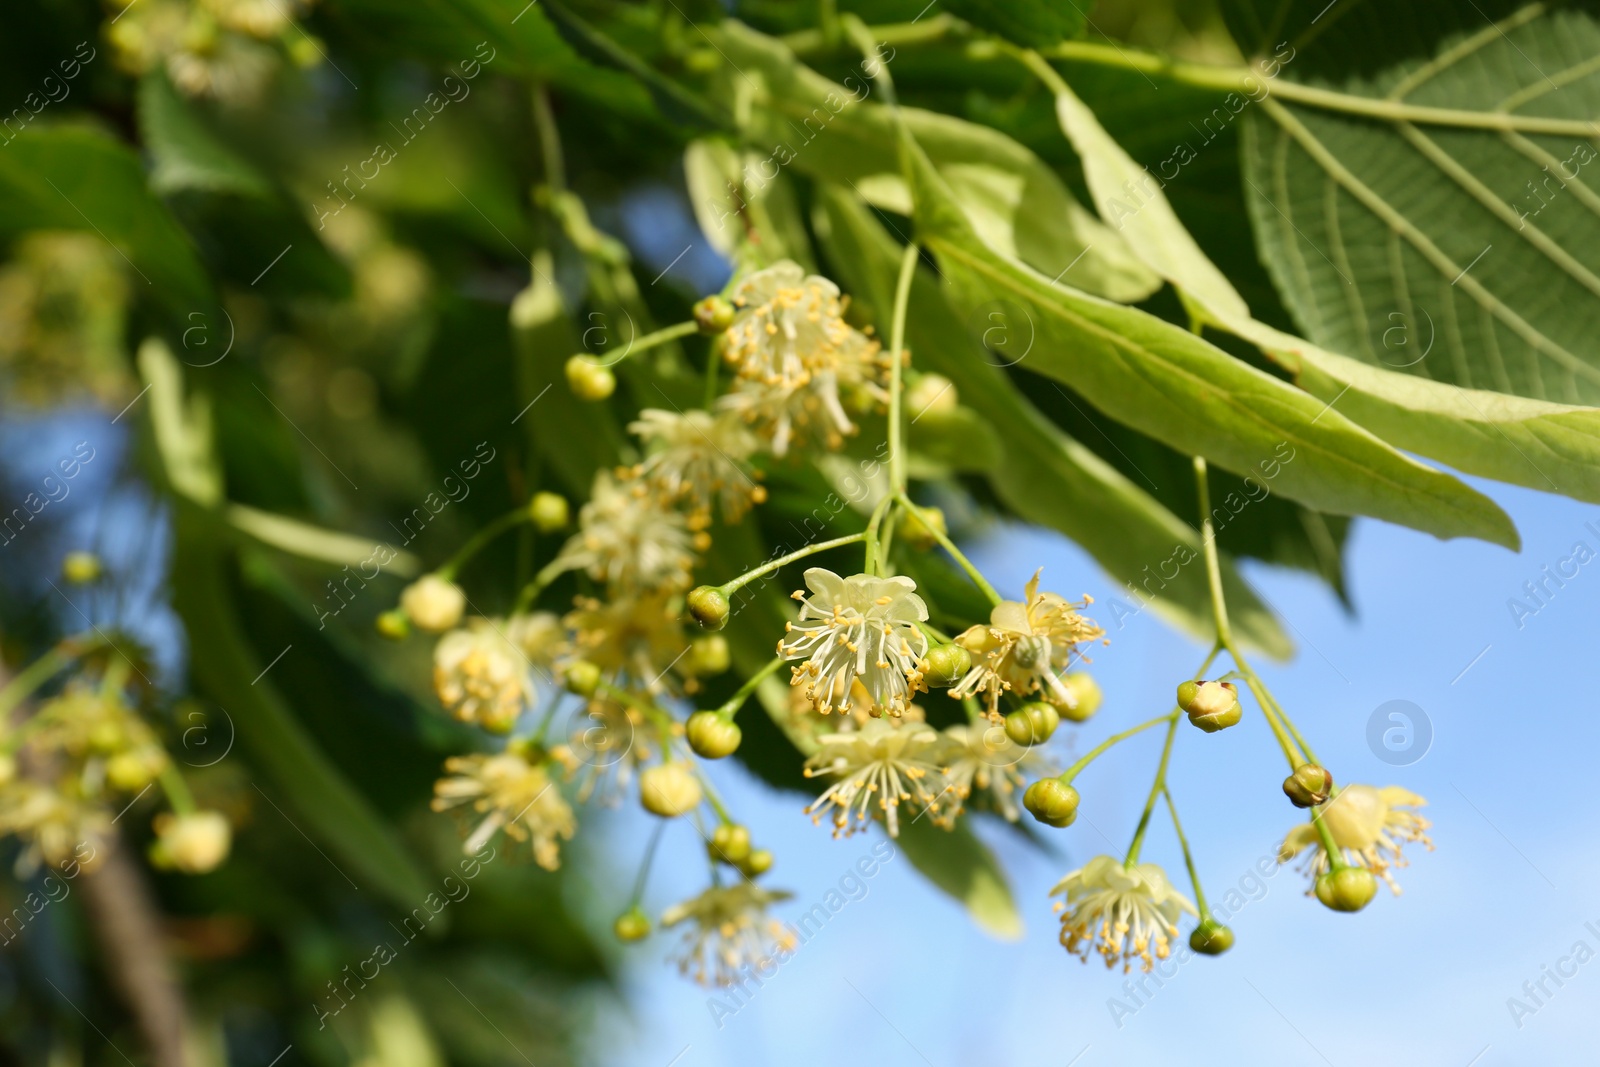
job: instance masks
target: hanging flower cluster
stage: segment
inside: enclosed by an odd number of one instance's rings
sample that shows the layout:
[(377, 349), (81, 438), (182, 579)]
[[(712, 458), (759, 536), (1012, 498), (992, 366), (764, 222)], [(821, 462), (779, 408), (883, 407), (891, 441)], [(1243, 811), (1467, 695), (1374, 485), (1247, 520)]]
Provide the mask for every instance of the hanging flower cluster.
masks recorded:
[[(789, 895), (756, 882), (774, 862), (723, 804), (704, 767), (740, 748), (739, 715), (754, 696), (794, 745), (820, 792), (803, 812), (841, 838), (879, 826), (892, 838), (919, 821), (948, 830), (977, 811), (1016, 822), (1024, 809), (1047, 826), (1070, 827), (1081, 803), (1074, 777), (1113, 746), (1159, 725), (1166, 739), (1135, 837), (1124, 856), (1099, 855), (1056, 885), (1062, 944), (1071, 954), (1147, 971), (1172, 954), (1186, 916), (1196, 920), (1188, 945), (1203, 954), (1226, 951), (1234, 935), (1208, 907), (1165, 777), (1181, 721), (1211, 734), (1241, 721), (1238, 680), (1248, 683), (1291, 768), (1283, 791), (1313, 817), (1284, 841), (1284, 861), (1309, 849), (1314, 895), (1330, 908), (1355, 911), (1370, 901), (1375, 876), (1390, 881), (1403, 841), (1427, 842), (1420, 798), (1395, 788), (1338, 787), (1235, 646), (1220, 602), (1218, 644), (1195, 677), (1178, 687), (1178, 708), (1105, 739), (1062, 772), (1046, 748), (1062, 721), (1087, 722), (1102, 704), (1083, 651), (1106, 634), (1086, 613), (1092, 602), (1044, 591), (1037, 571), (1014, 601), (1003, 597), (950, 539), (941, 512), (913, 504), (906, 472), (903, 408), (908, 396), (947, 419), (960, 403), (950, 381), (913, 371), (897, 337), (888, 349), (845, 319), (849, 305), (832, 283), (786, 261), (749, 273), (696, 306), (695, 321), (637, 340), (633, 353), (696, 332), (708, 339), (706, 403), (695, 410), (643, 409), (629, 424), (638, 452), (629, 464), (597, 473), (576, 521), (507, 616), (465, 618), (466, 597), (453, 575), (492, 534), (527, 523), (548, 536), (567, 526), (567, 502), (544, 492), (471, 543), (442, 569), (409, 586), (385, 627), (395, 635), (412, 626), (440, 634), (434, 653), (435, 689), (446, 712), (485, 731), (485, 751), (448, 759), (433, 807), (463, 814), (469, 853), (503, 832), (551, 870), (580, 825), (574, 805), (635, 796), (651, 815), (706, 825), (711, 888), (661, 913), (660, 924), (686, 930), (674, 958), (683, 973), (704, 984), (727, 985), (793, 950), (794, 932), (768, 914)], [(720, 524), (743, 524), (766, 498), (765, 477), (809, 462), (821, 475), (856, 426), (852, 413), (888, 413), (888, 482), (877, 485), (865, 529), (820, 539), (717, 585), (694, 585)], [(764, 664), (736, 658), (723, 634), (747, 585), (820, 552), (863, 553), (859, 570), (808, 566), (772, 658)], [(939, 547), (989, 601), (987, 619), (951, 616), (918, 590), (916, 557)], [(1193, 901), (1139, 854), (1156, 805), (1166, 802), (1195, 888)], [(617, 387), (612, 368), (582, 354), (567, 362), (568, 385), (581, 400), (608, 401)], [(614, 929), (624, 942), (649, 936), (653, 923), (642, 907), (652, 849)], [(713, 676), (737, 668), (743, 683), (717, 708), (694, 711), (688, 703)], [(582, 711), (566, 736), (551, 736), (559, 708), (574, 700)], [(1215, 681), (1198, 677), (1226, 650), (1236, 671)], [(1217, 566), (1206, 519), (1207, 565)], [(576, 585), (563, 605), (551, 590)], [(773, 690), (786, 672), (789, 698)]]
[(258, 99), (286, 56), (297, 65), (310, 66), (322, 59), (321, 47), (295, 23), (310, 5), (310, 0), (110, 0), (119, 10), (107, 31), (120, 67), (137, 77), (160, 67), (175, 87), (188, 96), (210, 96), (229, 103), (247, 103)]

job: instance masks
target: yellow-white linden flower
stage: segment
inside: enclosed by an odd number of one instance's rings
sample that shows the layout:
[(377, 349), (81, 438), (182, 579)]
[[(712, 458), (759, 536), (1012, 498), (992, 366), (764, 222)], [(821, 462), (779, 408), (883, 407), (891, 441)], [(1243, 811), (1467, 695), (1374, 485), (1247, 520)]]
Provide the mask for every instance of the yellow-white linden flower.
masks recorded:
[(636, 596), (620, 596), (606, 601), (584, 597), (575, 598), (575, 607), (562, 621), (573, 634), (571, 649), (577, 657), (599, 666), (608, 676), (622, 671), (653, 693), (665, 690), (669, 671), (691, 646), (683, 631), (681, 602), (665, 591)]
[(1063, 682), (1061, 675), (1073, 660), (1078, 644), (1104, 636), (1104, 630), (1077, 611), (1093, 601), (1086, 595), (1082, 602), (1072, 603), (1057, 594), (1038, 591), (1040, 571), (1025, 586), (1024, 602), (1006, 601), (992, 608), (989, 626), (973, 626), (955, 639), (973, 655), (974, 667), (949, 693), (956, 700), (982, 693), (991, 718), (999, 721), (998, 702), (1003, 691), (1029, 695), (1043, 690), (1045, 698), (1070, 709), (1078, 706), (1074, 690)]
[(797, 939), (792, 929), (766, 915), (768, 906), (792, 898), (788, 892), (765, 889), (747, 880), (734, 886), (709, 888), (696, 897), (668, 908), (661, 917), (664, 928), (691, 923), (678, 947), (670, 957), (678, 966), (681, 973), (703, 986), (729, 986), (742, 979), (744, 967), (764, 968), (775, 958), (783, 959), (796, 948)]
[(951, 741), (925, 724), (874, 719), (858, 730), (821, 736), (819, 750), (805, 762), (805, 776), (831, 775), (836, 780), (804, 810), (817, 825), (831, 809), (835, 837), (848, 836), (864, 828), (875, 813), (881, 812), (890, 837), (898, 836), (900, 804), (909, 803), (913, 821), (925, 814), (938, 825), (950, 825), (961, 804), (946, 779), (941, 764), (950, 751)]
[(503, 624), (506, 638), (523, 653), (531, 663), (548, 666), (562, 647), (567, 635), (560, 619), (551, 612), (534, 612), (513, 615)]
[(151, 859), (157, 866), (171, 868), (187, 874), (205, 874), (216, 868), (227, 858), (231, 843), (231, 828), (225, 816), (217, 811), (202, 811), (178, 815), (164, 812), (153, 820), (156, 839), (151, 848)]
[(527, 656), (510, 640), (502, 623), (492, 619), (473, 618), (463, 627), (441, 637), (434, 650), (434, 688), (443, 706), (457, 719), (500, 732), (508, 730), (534, 695)]
[(1035, 746), (1019, 746), (1008, 737), (1003, 727), (988, 721), (949, 727), (943, 732), (954, 744), (943, 768), (951, 790), (959, 802), (965, 802), (976, 795), (985, 799), (1008, 821), (1017, 822), (1020, 813), (1017, 802), (1030, 780), (1052, 775), (1056, 770)]
[[(1433, 846), (1427, 834), (1432, 822), (1411, 810), (1427, 805), (1423, 797), (1397, 786), (1375, 787), (1359, 783), (1342, 787), (1332, 799), (1317, 809), (1348, 865), (1365, 867), (1383, 879), (1396, 896), (1401, 892), (1389, 869), (1408, 865), (1401, 851), (1404, 842), (1418, 842), (1431, 851)], [(1314, 824), (1304, 823), (1291, 830), (1280, 847), (1279, 862), (1284, 864), (1309, 846), (1315, 847), (1307, 868), (1313, 881), (1330, 866)]]
[(1150, 972), (1156, 961), (1168, 958), (1181, 913), (1198, 916), (1193, 903), (1172, 887), (1163, 870), (1156, 864), (1135, 864), (1130, 868), (1109, 855), (1100, 855), (1064, 877), (1051, 891), (1051, 895), (1064, 894), (1066, 899), (1054, 906), (1061, 915), (1060, 944), (1086, 962), (1092, 950), (1101, 954), (1109, 970), (1120, 960), (1126, 973), (1137, 958), (1143, 972)]
[(401, 594), (400, 605), (417, 628), (430, 632), (443, 632), (456, 626), (462, 618), (466, 603), (464, 591), (453, 582), (434, 574), (428, 574), (406, 587)]
[(544, 767), (510, 751), (497, 754), (478, 754), (447, 759), (444, 768), (451, 776), (436, 781), (431, 805), (434, 811), (444, 811), (465, 804), (484, 816), (466, 838), (463, 849), (466, 854), (476, 854), (501, 828), (516, 842), (530, 842), (535, 862), (546, 870), (556, 870), (560, 865), (559, 840), (571, 840), (577, 829), (573, 811)]
[(732, 295), (737, 317), (725, 335), (724, 358), (736, 367), (740, 382), (718, 403), (770, 439), (772, 451), (779, 457), (812, 426), (817, 427), (827, 447), (836, 448), (856, 429), (841, 403), (841, 389), (863, 390), (880, 404), (888, 399), (880, 383), (888, 364), (879, 344), (843, 321), (844, 301), (832, 281), (807, 274), (796, 263), (785, 261), (748, 276)]
[[(0, 836), (15, 834), (28, 844), (16, 860), (15, 870), (19, 877), (27, 877), (43, 862), (53, 867), (61, 867), (76, 858), (85, 870), (92, 869), (105, 852), (100, 842), (114, 831), (112, 813), (101, 805), (85, 799), (81, 793), (81, 781), (75, 777), (61, 781), (59, 787), (26, 778), (15, 778), (0, 789)], [(81, 854), (83, 845), (90, 847), (86, 855)]]
[(650, 493), (644, 482), (634, 479), (619, 481), (603, 470), (595, 478), (591, 499), (580, 510), (579, 531), (568, 540), (555, 561), (557, 570), (583, 570), (597, 581), (604, 581), (615, 594), (639, 593), (666, 588), (687, 588), (694, 561), (691, 536), (682, 513), (662, 507), (658, 497)]
[(926, 604), (915, 593), (915, 582), (903, 576), (882, 578), (861, 574), (844, 577), (822, 568), (810, 568), (803, 573), (811, 595), (798, 591), (792, 596), (801, 602), (799, 622), (785, 623), (789, 637), (778, 644), (779, 656), (806, 661), (793, 669), (791, 685), (805, 685), (807, 694), (819, 713), (850, 712), (852, 683), (859, 680), (870, 697), (875, 711), (900, 716), (910, 704), (912, 694), (923, 688), (920, 665), (927, 652), (928, 640), (918, 624), (928, 619)]
[(683, 506), (688, 510), (691, 529), (709, 525), (714, 506), (720, 507), (724, 522), (737, 523), (754, 503), (764, 501), (767, 492), (749, 474), (745, 461), (756, 449), (755, 437), (738, 417), (727, 413), (716, 416), (700, 410), (673, 412), (647, 408), (628, 429), (641, 438), (649, 454), (633, 473), (655, 489), (666, 506)]
[(653, 758), (655, 732), (647, 729), (643, 712), (610, 696), (598, 694), (588, 702), (583, 716), (575, 720), (570, 733), (570, 741), (552, 746), (550, 755), (562, 764), (567, 782), (574, 784), (576, 799), (582, 804), (594, 798), (603, 805), (613, 806), (620, 801), (637, 768)]

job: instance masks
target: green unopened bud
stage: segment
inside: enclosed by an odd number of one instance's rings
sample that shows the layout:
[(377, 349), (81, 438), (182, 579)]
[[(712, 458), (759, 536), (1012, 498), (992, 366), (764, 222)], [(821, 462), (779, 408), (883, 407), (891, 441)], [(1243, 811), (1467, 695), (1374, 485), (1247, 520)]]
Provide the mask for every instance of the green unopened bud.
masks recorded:
[(488, 733), (498, 736), (508, 735), (513, 731), (521, 715), (522, 707), (520, 703), (508, 704), (493, 704), (485, 706), (476, 719), (477, 724)]
[(580, 399), (593, 402), (605, 400), (614, 393), (616, 384), (615, 375), (611, 370), (589, 355), (575, 355), (568, 360), (565, 366), (566, 379), (573, 394)]
[(1331, 774), (1323, 767), (1309, 762), (1299, 765), (1283, 782), (1283, 791), (1297, 808), (1308, 808), (1325, 803), (1329, 798), (1333, 785)]
[(616, 919), (613, 926), (614, 935), (625, 944), (642, 940), (650, 934), (652, 925), (647, 915), (636, 905)]
[(953, 382), (941, 374), (924, 373), (909, 388), (904, 397), (905, 409), (910, 415), (913, 422), (924, 418), (936, 420), (955, 411), (959, 404), (959, 394)]
[(952, 643), (937, 645), (931, 648), (926, 656), (924, 668), (924, 681), (929, 687), (938, 688), (955, 685), (971, 670), (972, 656), (963, 646)]
[(706, 677), (721, 674), (730, 667), (731, 656), (727, 640), (720, 634), (706, 634), (693, 639), (688, 652), (680, 663), (682, 673), (691, 677)]
[(1006, 716), (1004, 726), (1007, 736), (1018, 745), (1030, 746), (1044, 743), (1052, 736), (1059, 724), (1059, 715), (1055, 707), (1045, 701), (1033, 701)]
[(1057, 703), (1057, 709), (1061, 717), (1074, 722), (1085, 722), (1099, 710), (1103, 699), (1100, 687), (1092, 676), (1084, 672), (1073, 672), (1062, 678), (1063, 684), (1075, 698), (1075, 704)]
[(774, 861), (773, 853), (766, 849), (754, 849), (740, 866), (740, 870), (748, 877), (756, 877), (771, 869)]
[(1205, 732), (1215, 732), (1234, 725), (1240, 721), (1242, 710), (1237, 698), (1237, 690), (1233, 683), (1210, 681), (1186, 681), (1178, 686), (1177, 697), (1180, 708), (1187, 714), (1191, 723)]
[(382, 613), (376, 618), (375, 627), (380, 635), (390, 640), (399, 641), (405, 639), (411, 633), (411, 626), (409, 617), (403, 609), (396, 608)]
[(717, 827), (710, 840), (708, 851), (712, 859), (738, 866), (749, 858), (751, 851), (751, 843), (749, 831), (746, 827), (735, 824), (725, 824)]
[(1189, 941), (1191, 949), (1202, 954), (1211, 955), (1222, 955), (1234, 945), (1234, 934), (1230, 928), (1213, 918), (1208, 917), (1192, 931)]
[(1024, 796), (1024, 806), (1039, 821), (1053, 827), (1062, 828), (1069, 826), (1074, 822), (1079, 804), (1079, 794), (1075, 788), (1055, 778), (1038, 780), (1028, 787)]
[(61, 568), (62, 577), (69, 583), (80, 585), (92, 583), (100, 579), (103, 572), (102, 562), (96, 554), (84, 551), (72, 551), (64, 557)]
[(529, 514), (536, 529), (542, 533), (553, 533), (566, 527), (570, 520), (570, 510), (568, 502), (563, 496), (549, 492), (538, 492), (531, 500), (529, 506)]
[(948, 536), (946, 520), (942, 510), (936, 507), (922, 507), (915, 511), (907, 509), (900, 512), (898, 531), (904, 542), (914, 549), (926, 551), (938, 543), (938, 536)]
[(712, 335), (724, 332), (732, 325), (736, 314), (736, 309), (730, 301), (718, 295), (712, 295), (702, 299), (693, 306), (693, 318), (702, 334)]
[(564, 675), (566, 688), (574, 694), (585, 697), (592, 696), (601, 681), (601, 669), (593, 663), (585, 660), (577, 660), (567, 666)]
[(691, 590), (686, 599), (689, 614), (701, 628), (712, 631), (721, 630), (725, 625), (729, 615), (729, 604), (726, 596), (720, 588), (704, 585)]
[(709, 759), (719, 759), (727, 757), (737, 750), (742, 738), (741, 728), (731, 719), (713, 711), (700, 711), (690, 716), (686, 726), (686, 736), (691, 749), (699, 756)]
[(1319, 876), (1315, 884), (1315, 893), (1320, 902), (1332, 910), (1344, 912), (1359, 912), (1373, 899), (1377, 890), (1377, 880), (1370, 871), (1359, 867), (1347, 867), (1334, 871), (1330, 871)]
[(165, 750), (156, 744), (122, 751), (112, 756), (106, 761), (105, 772), (107, 783), (119, 791), (133, 793), (141, 791), (157, 778), (169, 763)]
[(653, 814), (666, 818), (679, 816), (696, 808), (702, 799), (702, 792), (699, 782), (688, 766), (681, 762), (671, 762), (646, 769), (639, 776), (640, 801), (643, 807)]

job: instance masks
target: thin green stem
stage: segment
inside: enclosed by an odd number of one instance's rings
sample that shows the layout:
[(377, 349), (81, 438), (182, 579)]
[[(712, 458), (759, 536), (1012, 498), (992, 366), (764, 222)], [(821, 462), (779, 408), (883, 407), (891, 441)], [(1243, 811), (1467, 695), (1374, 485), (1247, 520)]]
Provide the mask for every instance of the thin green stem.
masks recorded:
[(724, 595), (731, 594), (757, 578), (773, 572), (790, 563), (830, 549), (864, 541), (869, 536), (865, 533), (857, 533), (806, 546), (787, 555), (768, 562), (729, 581), (718, 587)]
[[(1312, 824), (1317, 832), (1322, 846), (1328, 858), (1331, 871), (1336, 871), (1348, 866), (1344, 860), (1342, 849), (1339, 848), (1323, 816), (1323, 811), (1327, 804), (1312, 809), (1311, 816)], [(1333, 803), (1332, 799), (1327, 803)]]
[(648, 844), (635, 880), (626, 910), (630, 910), (640, 904), (660, 841), (667, 825), (667, 820), (658, 820)]
[(437, 576), (452, 582), (460, 569), (495, 538), (504, 532), (532, 518), (526, 507), (516, 509), (496, 519), (473, 535), (448, 561), (436, 570)]
[(533, 605), (546, 587), (566, 569), (558, 557), (536, 573), (535, 577), (520, 591), (513, 608), (513, 614), (521, 613)]
[(547, 84), (540, 82), (534, 85), (532, 96), (532, 108), (544, 166), (545, 183), (553, 193), (560, 194), (566, 191), (566, 172), (559, 131), (550, 104)]
[(96, 638), (91, 644), (85, 645), (62, 643), (54, 647), (21, 671), (0, 692), (0, 728), (4, 725), (13, 710), (59, 672), (72, 664), (80, 656), (93, 647), (97, 647), (101, 642)]
[(661, 328), (634, 340), (627, 348), (623, 355), (618, 358), (617, 362), (699, 332), (700, 327), (694, 320), (684, 322)]
[(897, 499), (902, 506), (923, 520), (923, 524), (941, 546), (947, 551), (979, 589), (988, 597), (992, 605), (998, 606), (1004, 600), (982, 574), (928, 516), (903, 493), (897, 493)]
[(716, 710), (719, 715), (732, 719), (748, 699), (765, 679), (773, 674), (789, 661), (780, 656), (771, 660), (753, 675), (725, 702)]
[(704, 408), (709, 412), (713, 410), (719, 395), (719, 364), (721, 360), (721, 355), (717, 346), (713, 345), (708, 352), (706, 366), (704, 374)]
[(1165, 799), (1182, 851), (1185, 864), (1189, 874), (1196, 899), (1199, 920), (1203, 922), (1210, 918), (1210, 911), (1191, 852), (1168, 787), (1164, 783), (1162, 793)]
[(1264, 684), (1252, 669), (1235, 642), (1228, 617), (1220, 570), (1220, 564), (1211, 512), (1207, 462), (1204, 457), (1196, 455), (1193, 459), (1199, 508), (1201, 538), (1218, 641), (1229, 653), (1258, 703), (1292, 770), (1305, 761), (1279, 719), (1277, 706)]
[(894, 492), (904, 494), (907, 488), (905, 446), (902, 429), (903, 413), (903, 358), (909, 299), (919, 255), (919, 248), (914, 242), (907, 245), (903, 251), (894, 299), (890, 345), (891, 368), (890, 375), (890, 403), (888, 421), (890, 477)]
[(196, 813), (198, 807), (187, 784), (173, 765), (169, 762), (160, 773), (158, 780), (173, 811), (181, 816)]
[(865, 547), (864, 569), (869, 574), (876, 575), (881, 574), (880, 531), (885, 515), (894, 501), (893, 495), (886, 495), (875, 507), (870, 517), (867, 529), (864, 535)]
[(731, 816), (722, 799), (701, 767), (696, 763), (691, 763), (691, 767), (701, 783), (704, 796), (706, 801), (713, 810), (722, 824), (727, 825), (733, 825), (735, 821)]
[[(942, 13), (914, 22), (868, 25), (869, 34), (877, 41), (892, 47), (930, 43), (945, 38), (961, 25), (947, 13)], [(812, 55), (838, 49), (839, 37), (831, 36), (825, 28), (798, 31), (784, 36), (782, 40), (796, 55)]]
[(1059, 780), (1068, 784), (1085, 768), (1094, 760), (1115, 745), (1144, 731), (1158, 724), (1174, 722), (1180, 713), (1173, 712), (1152, 719), (1122, 732), (1109, 737), (1082, 757), (1059, 776)]
[(1173, 716), (1169, 726), (1151, 790), (1134, 835), (1124, 860), (1125, 868), (1131, 869), (1138, 861), (1142, 843), (1150, 822), (1156, 800), (1165, 787), (1165, 778), (1178, 726), (1177, 716)]

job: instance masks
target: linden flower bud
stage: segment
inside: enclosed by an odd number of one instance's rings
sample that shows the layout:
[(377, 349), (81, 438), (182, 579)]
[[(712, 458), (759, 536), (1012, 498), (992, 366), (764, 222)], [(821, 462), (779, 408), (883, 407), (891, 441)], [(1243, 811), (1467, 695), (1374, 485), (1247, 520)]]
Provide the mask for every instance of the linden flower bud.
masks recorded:
[(63, 560), (61, 570), (62, 577), (69, 583), (81, 585), (96, 582), (103, 574), (102, 562), (97, 555), (84, 551), (74, 551), (67, 554)]
[(1038, 821), (1057, 828), (1069, 827), (1075, 820), (1080, 800), (1078, 790), (1054, 777), (1037, 781), (1028, 787), (1024, 795), (1024, 806)]
[(960, 645), (952, 643), (932, 647), (925, 658), (923, 682), (931, 688), (948, 687), (956, 684), (970, 671), (972, 664), (971, 652)]
[(529, 514), (536, 529), (542, 533), (553, 533), (566, 527), (570, 520), (570, 508), (567, 500), (558, 494), (547, 492), (538, 492), (531, 500), (529, 506)]
[(411, 628), (409, 617), (403, 609), (393, 609), (380, 614), (375, 621), (375, 628), (380, 635), (390, 640), (399, 641), (409, 636)]
[(589, 355), (575, 355), (565, 363), (565, 374), (571, 392), (580, 399), (593, 402), (603, 401), (614, 393), (616, 385), (615, 375), (610, 369)]
[(1066, 688), (1075, 698), (1075, 704), (1070, 705), (1064, 702), (1056, 704), (1057, 710), (1062, 717), (1074, 722), (1083, 722), (1092, 717), (1102, 704), (1102, 691), (1093, 677), (1086, 672), (1074, 672), (1065, 676), (1062, 681)]
[(462, 619), (466, 602), (464, 591), (453, 582), (434, 574), (428, 574), (408, 586), (401, 594), (400, 605), (411, 621), (420, 629), (431, 632), (443, 632), (456, 626)]
[(564, 673), (565, 685), (570, 692), (583, 697), (592, 696), (601, 681), (601, 669), (593, 663), (585, 660), (577, 660), (568, 665)]
[(917, 511), (905, 510), (900, 513), (898, 527), (900, 535), (911, 548), (926, 551), (938, 543), (937, 535), (948, 536), (946, 520), (942, 510), (936, 507), (922, 507)]
[(1004, 726), (1006, 735), (1017, 745), (1027, 746), (1042, 744), (1051, 737), (1059, 724), (1060, 718), (1055, 706), (1043, 701), (1033, 701), (1006, 716)]
[(1231, 682), (1187, 681), (1178, 686), (1177, 697), (1180, 708), (1187, 714), (1191, 723), (1205, 732), (1212, 733), (1236, 724), (1242, 716), (1242, 709), (1238, 701), (1236, 687)]
[(1331, 774), (1324, 768), (1315, 764), (1305, 763), (1296, 768), (1294, 772), (1284, 780), (1282, 789), (1296, 807), (1308, 808), (1325, 803), (1329, 798), (1333, 785)]
[(726, 624), (729, 614), (729, 604), (726, 596), (720, 588), (704, 585), (691, 590), (686, 599), (687, 607), (692, 618), (705, 630), (714, 631), (722, 629)]
[(617, 918), (613, 926), (613, 931), (618, 940), (627, 943), (640, 941), (650, 934), (653, 925), (642, 909), (636, 905)]
[(640, 804), (650, 813), (666, 818), (679, 816), (696, 808), (702, 799), (702, 791), (698, 781), (688, 766), (678, 761), (651, 767), (639, 775)]
[(731, 656), (727, 640), (720, 634), (708, 634), (693, 639), (689, 651), (680, 665), (683, 673), (692, 677), (703, 677), (721, 674), (730, 667)]
[(737, 750), (742, 738), (742, 730), (733, 720), (713, 711), (699, 711), (690, 717), (686, 726), (686, 736), (691, 749), (699, 756), (709, 759), (725, 758)]
[(712, 335), (724, 332), (733, 324), (737, 310), (731, 302), (717, 294), (702, 299), (693, 306), (693, 318), (702, 334)]
[(219, 812), (203, 811), (180, 815), (164, 813), (156, 817), (153, 823), (157, 838), (150, 848), (151, 861), (158, 867), (177, 870), (189, 874), (203, 874), (215, 869), (227, 858), (231, 841), (231, 832), (227, 819)]
[(159, 776), (167, 764), (167, 753), (158, 745), (149, 745), (117, 753), (107, 761), (105, 771), (107, 781), (115, 790), (132, 793), (141, 791)]
[(740, 870), (748, 877), (755, 877), (766, 872), (772, 867), (774, 860), (772, 852), (766, 849), (756, 849), (751, 851), (745, 861), (739, 865)]
[(941, 375), (925, 372), (909, 388), (904, 397), (905, 408), (914, 420), (924, 418), (936, 419), (954, 412), (958, 406), (959, 396), (953, 381)]
[(1338, 870), (1325, 872), (1315, 881), (1315, 893), (1320, 902), (1332, 910), (1344, 912), (1355, 912), (1364, 908), (1373, 898), (1377, 890), (1377, 880), (1370, 871), (1359, 867), (1345, 867)]
[(716, 828), (708, 844), (708, 852), (713, 860), (718, 860), (737, 866), (746, 861), (751, 853), (751, 843), (749, 831), (746, 827), (735, 824), (724, 824)]
[(1191, 949), (1204, 955), (1221, 955), (1230, 949), (1234, 942), (1234, 934), (1230, 928), (1213, 918), (1207, 918), (1192, 931), (1189, 941)]

